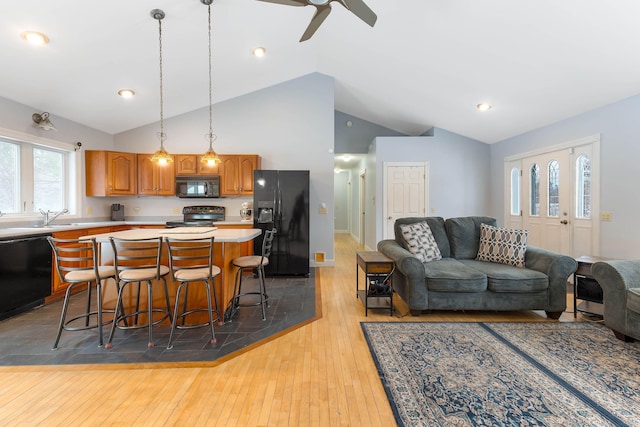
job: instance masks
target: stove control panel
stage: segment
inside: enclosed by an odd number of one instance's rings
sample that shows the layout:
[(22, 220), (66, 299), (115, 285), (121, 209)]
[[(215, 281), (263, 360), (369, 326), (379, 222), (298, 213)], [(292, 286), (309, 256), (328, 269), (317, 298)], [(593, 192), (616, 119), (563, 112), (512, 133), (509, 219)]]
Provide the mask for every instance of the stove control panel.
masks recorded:
[(182, 213), (186, 215), (187, 214), (209, 214), (220, 215), (224, 216), (225, 212), (225, 207), (221, 206), (187, 206), (183, 208)]

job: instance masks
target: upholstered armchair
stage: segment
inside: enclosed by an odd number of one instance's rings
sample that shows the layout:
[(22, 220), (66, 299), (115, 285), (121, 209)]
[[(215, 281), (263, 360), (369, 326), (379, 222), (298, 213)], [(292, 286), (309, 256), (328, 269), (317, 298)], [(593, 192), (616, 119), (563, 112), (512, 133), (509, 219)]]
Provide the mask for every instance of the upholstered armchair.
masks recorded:
[(591, 269), (594, 277), (603, 288), (604, 320), (605, 325), (612, 329), (616, 337), (627, 342), (632, 338), (640, 340), (640, 260), (620, 260), (594, 263)]

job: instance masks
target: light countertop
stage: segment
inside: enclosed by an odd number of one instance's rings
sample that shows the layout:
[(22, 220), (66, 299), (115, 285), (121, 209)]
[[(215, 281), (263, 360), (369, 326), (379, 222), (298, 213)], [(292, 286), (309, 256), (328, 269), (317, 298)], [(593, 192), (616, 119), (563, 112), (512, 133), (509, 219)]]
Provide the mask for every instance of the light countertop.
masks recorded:
[[(71, 223), (55, 222), (51, 225), (46, 227), (40, 226), (20, 226), (14, 227), (0, 228), (0, 239), (7, 239), (40, 235), (49, 235), (56, 232), (69, 230), (106, 227), (115, 226), (130, 226), (151, 225), (164, 226), (168, 220), (140, 220), (108, 221), (82, 222), (80, 221)], [(224, 226), (243, 225), (254, 225), (252, 220), (247, 221), (230, 217), (228, 220), (216, 222), (216, 225)]]

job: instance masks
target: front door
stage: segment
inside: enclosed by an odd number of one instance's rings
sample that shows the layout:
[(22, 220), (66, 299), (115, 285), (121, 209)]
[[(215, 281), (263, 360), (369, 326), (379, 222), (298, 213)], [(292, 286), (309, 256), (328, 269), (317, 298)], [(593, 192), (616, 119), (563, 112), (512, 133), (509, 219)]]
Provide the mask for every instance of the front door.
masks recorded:
[(535, 153), (530, 153), (505, 159), (505, 223), (507, 227), (525, 229), (529, 231), (528, 240), (529, 244), (575, 257), (586, 255), (599, 256), (599, 134), (563, 144), (557, 147)]
[(523, 159), (523, 186), (524, 192), (523, 215), (523, 227), (529, 231), (528, 243), (568, 255), (572, 254), (571, 241), (571, 229), (570, 222), (572, 218), (571, 188), (572, 184), (570, 161), (570, 152), (566, 149)]

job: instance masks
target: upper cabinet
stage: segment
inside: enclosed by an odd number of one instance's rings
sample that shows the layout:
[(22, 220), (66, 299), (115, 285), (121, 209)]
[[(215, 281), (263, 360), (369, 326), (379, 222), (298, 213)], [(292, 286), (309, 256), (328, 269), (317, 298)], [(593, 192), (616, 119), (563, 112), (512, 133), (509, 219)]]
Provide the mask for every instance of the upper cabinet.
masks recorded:
[(251, 196), (253, 192), (253, 171), (262, 167), (259, 155), (241, 154), (220, 155), (221, 163), (210, 165), (201, 161), (202, 156), (195, 154), (173, 154), (174, 164), (161, 165), (151, 162), (152, 155), (109, 151), (87, 150), (85, 154), (86, 168), (86, 196), (134, 196), (138, 195), (159, 196), (175, 196), (175, 176), (180, 175), (192, 175), (197, 176), (220, 175), (220, 196)]
[(131, 196), (136, 195), (136, 154), (120, 152), (87, 150), (85, 154), (86, 196)]
[(221, 184), (221, 196), (247, 195), (249, 196), (253, 194), (253, 171), (260, 168), (260, 157), (256, 155), (220, 155), (221, 162), (220, 166)]
[(202, 155), (190, 154), (180, 154), (175, 156), (175, 167), (176, 175), (220, 175), (220, 169), (218, 164), (210, 165), (208, 163), (202, 162)]
[(174, 165), (170, 163), (162, 165), (151, 161), (153, 154), (137, 154), (137, 195), (165, 196), (171, 196), (175, 195), (175, 169)]

